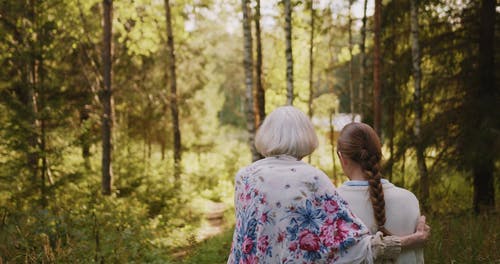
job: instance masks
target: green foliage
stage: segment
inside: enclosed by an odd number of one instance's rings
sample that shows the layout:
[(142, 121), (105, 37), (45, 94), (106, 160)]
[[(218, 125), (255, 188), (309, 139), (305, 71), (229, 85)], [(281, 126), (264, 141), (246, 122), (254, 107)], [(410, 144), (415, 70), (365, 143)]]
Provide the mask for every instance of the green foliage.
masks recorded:
[[(57, 263), (127, 262), (140, 263), (169, 263), (173, 252), (186, 248), (191, 254), (181, 263), (224, 263), (229, 250), (230, 230), (196, 247), (201, 230), (208, 225), (203, 216), (215, 202), (232, 206), (234, 174), (251, 160), (245, 127), (244, 91), (241, 24), (238, 17), (240, 5), (233, 1), (197, 1), (181, 0), (172, 2), (173, 28), (175, 39), (183, 155), (181, 187), (175, 186), (173, 177), (172, 146), (169, 106), (164, 2), (151, 0), (114, 1), (113, 22), (113, 90), (114, 101), (113, 154), (114, 192), (110, 198), (100, 195), (100, 152), (101, 90), (102, 0), (0, 1), (0, 141), (0, 262)], [(424, 117), (422, 128), (431, 185), (431, 211), (441, 217), (431, 217), (434, 234), (426, 254), (428, 261), (441, 260), (438, 249), (446, 253), (444, 262), (498, 262), (498, 242), (497, 215), (474, 217), (463, 213), (471, 209), (473, 194), (470, 165), (482, 157), (481, 148), (495, 149), (496, 110), (470, 94), (478, 82), (475, 39), (478, 35), (477, 1), (449, 7), (447, 1), (432, 0), (421, 2), (421, 23)], [(347, 54), (347, 2), (330, 4), (317, 6), (314, 46), (313, 109), (320, 146), (310, 159), (312, 164), (328, 173), (337, 185), (345, 180), (334, 154), (327, 122), (332, 112), (346, 112), (349, 108), (349, 59), (354, 63), (353, 82), (356, 92), (360, 84), (359, 27), (353, 25), (354, 55)], [(384, 156), (391, 160), (393, 182), (416, 193), (419, 189), (412, 134), (413, 116), (412, 101), (411, 52), (409, 42), (409, 22), (408, 3), (403, 1), (384, 1), (382, 24), (383, 56), (384, 144), (394, 140), (394, 153), (384, 146)], [(263, 73), (267, 112), (285, 103), (285, 49), (282, 13), (283, 6), (261, 1), (263, 5), (262, 19)], [(296, 1), (293, 12), (293, 42), (296, 106), (306, 112), (309, 93), (309, 15), (306, 2)], [(363, 119), (369, 123), (371, 119), (371, 78), (366, 78)], [(481, 130), (466, 121), (474, 119), (478, 109), (489, 114)], [(367, 36), (367, 76), (372, 76), (371, 31)], [(499, 165), (497, 160), (493, 169), (497, 179)], [(497, 180), (495, 188), (498, 200), (500, 184)]]
[(33, 208), (28, 205), (22, 209), (18, 208), (4, 207), (2, 229), (0, 241), (3, 241), (1, 250), (4, 260), (16, 262), (23, 259), (28, 259), (32, 262), (55, 262), (70, 263), (76, 260), (80, 263), (99, 262), (103, 260), (114, 262), (136, 262), (151, 261), (166, 258), (165, 253), (151, 243), (151, 237), (160, 230), (154, 220), (148, 217), (147, 208), (135, 199), (126, 199), (113, 197), (102, 197), (97, 191), (86, 190), (80, 186), (72, 185), (66, 187), (65, 195), (57, 197), (58, 204), (45, 209), (39, 208)]
[(227, 262), (227, 258), (229, 254), (232, 239), (233, 235), (233, 229), (229, 228), (222, 233), (199, 244), (191, 248), (190, 251), (191, 253), (184, 259), (173, 263), (184, 264), (206, 263), (217, 264), (222, 264)]
[(426, 263), (498, 263), (500, 260), (500, 253), (498, 249), (500, 241), (500, 228), (498, 224), (500, 218), (498, 214), (476, 216), (468, 213), (464, 214), (457, 214), (445, 215), (437, 214), (431, 218), (427, 218), (432, 228), (432, 234), (428, 243), (425, 247), (424, 255)]

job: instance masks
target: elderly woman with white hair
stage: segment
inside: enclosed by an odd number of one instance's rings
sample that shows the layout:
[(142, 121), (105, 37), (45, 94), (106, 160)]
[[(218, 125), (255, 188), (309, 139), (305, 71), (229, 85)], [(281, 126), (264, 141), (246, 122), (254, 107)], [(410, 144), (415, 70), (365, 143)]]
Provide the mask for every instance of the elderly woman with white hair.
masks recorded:
[(323, 172), (300, 160), (310, 154), (316, 149), (318, 142), (313, 126), (308, 118), (299, 110), (291, 106), (278, 108), (267, 116), (257, 133), (255, 141), (256, 148), (265, 158), (254, 163), (240, 170), (235, 177), (235, 200), (236, 224), (228, 263), (371, 263), (378, 260), (396, 258), (402, 248), (418, 245), (426, 241), (429, 235), (429, 229), (424, 218), (419, 222), (416, 233), (403, 237), (387, 236), (382, 238), (381, 232), (370, 236), (368, 228), (352, 213), (347, 204), (337, 193), (331, 182)]

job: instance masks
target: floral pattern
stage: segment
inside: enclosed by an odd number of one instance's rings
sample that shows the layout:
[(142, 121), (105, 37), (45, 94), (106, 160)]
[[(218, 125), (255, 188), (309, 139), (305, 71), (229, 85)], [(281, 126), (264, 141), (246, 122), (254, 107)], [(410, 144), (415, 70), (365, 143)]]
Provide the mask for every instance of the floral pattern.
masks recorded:
[[(279, 158), (265, 158), (239, 171), (235, 180), (235, 197), (236, 223), (230, 255), (228, 260), (229, 264), (252, 263), (333, 263), (344, 254), (363, 237), (368, 234), (368, 230), (359, 219), (354, 216), (347, 206), (346, 202), (339, 196), (324, 173), (300, 161), (288, 162), (283, 161), (283, 166), (269, 166), (269, 159), (281, 159)], [(283, 169), (289, 165), (297, 165), (290, 168), (291, 173), (283, 175)]]

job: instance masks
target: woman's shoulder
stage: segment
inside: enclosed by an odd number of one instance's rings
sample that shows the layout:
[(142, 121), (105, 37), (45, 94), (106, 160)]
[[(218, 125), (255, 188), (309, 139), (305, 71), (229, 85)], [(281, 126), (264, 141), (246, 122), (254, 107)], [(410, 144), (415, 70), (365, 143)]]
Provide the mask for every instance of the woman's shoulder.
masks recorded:
[(415, 194), (408, 190), (404, 188), (391, 184), (392, 185), (391, 187), (393, 188), (388, 188), (384, 190), (384, 194), (386, 198), (391, 198), (395, 200), (399, 200), (408, 202), (412, 202), (417, 204), (419, 203), (418, 199), (415, 195)]
[(254, 171), (257, 171), (259, 167), (257, 163), (255, 162), (253, 163), (243, 167), (238, 170), (235, 176), (235, 179), (238, 179), (252, 174), (256, 172)]

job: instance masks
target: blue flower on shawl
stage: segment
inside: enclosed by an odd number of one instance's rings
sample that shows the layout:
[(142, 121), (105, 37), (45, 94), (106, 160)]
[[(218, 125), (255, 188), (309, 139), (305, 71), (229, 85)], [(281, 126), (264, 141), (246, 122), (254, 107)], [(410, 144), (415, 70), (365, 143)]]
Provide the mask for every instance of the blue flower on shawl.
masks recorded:
[(293, 217), (291, 221), (290, 220), (290, 225), (287, 227), (286, 228), (288, 235), (289, 233), (290, 239), (291, 240), (296, 240), (298, 235), (299, 227), (295, 219)]
[(306, 207), (298, 207), (295, 213), (297, 215), (297, 220), (299, 224), (302, 229), (309, 229), (317, 232), (323, 221), (326, 217), (325, 213), (322, 209), (314, 207), (313, 206), (310, 200), (306, 200)]

